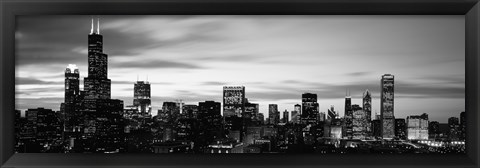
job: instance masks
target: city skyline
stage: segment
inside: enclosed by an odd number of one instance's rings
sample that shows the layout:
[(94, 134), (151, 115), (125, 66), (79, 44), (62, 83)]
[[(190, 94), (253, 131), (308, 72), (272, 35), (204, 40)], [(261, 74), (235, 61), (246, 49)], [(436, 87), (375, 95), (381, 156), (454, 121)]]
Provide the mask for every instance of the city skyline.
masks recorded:
[[(293, 105), (301, 103), (301, 95), (306, 92), (318, 94), (319, 112), (326, 112), (332, 104), (344, 117), (343, 103), (346, 89), (350, 90), (353, 104), (362, 104), (362, 94), (367, 88), (372, 94), (372, 116), (380, 112), (380, 75), (389, 73), (395, 75), (395, 118), (404, 118), (409, 115), (429, 114), (431, 119), (444, 123), (454, 114), (464, 111), (464, 82), (464, 26), (462, 17), (452, 16), (428, 16), (416, 17), (394, 16), (287, 16), (283, 18), (268, 16), (253, 17), (244, 16), (99, 16), (105, 43), (104, 49), (109, 55), (109, 77), (112, 81), (112, 98), (122, 100), (129, 106), (133, 100), (133, 86), (138, 76), (145, 76), (151, 84), (153, 113), (160, 109), (163, 102), (171, 102), (181, 98), (187, 105), (210, 100), (221, 102), (223, 86), (245, 86), (245, 96), (249, 101), (260, 105), (260, 112), (268, 117), (268, 104), (278, 104), (278, 111), (293, 110)], [(20, 17), (16, 35), (17, 43), (16, 108), (23, 111), (28, 108), (44, 107), (58, 110), (63, 98), (63, 71), (68, 64), (75, 64), (79, 67), (81, 83), (87, 75), (85, 56), (86, 52), (86, 35), (89, 29), (90, 16), (56, 17)], [(353, 29), (345, 25), (357, 25)], [(316, 31), (315, 27), (327, 30)], [(325, 38), (326, 33), (334, 34)], [(394, 40), (388, 41), (384, 35)], [(390, 28), (399, 29), (394, 32)], [(370, 43), (361, 42), (366, 39)], [(45, 41), (40, 45), (39, 40)]]

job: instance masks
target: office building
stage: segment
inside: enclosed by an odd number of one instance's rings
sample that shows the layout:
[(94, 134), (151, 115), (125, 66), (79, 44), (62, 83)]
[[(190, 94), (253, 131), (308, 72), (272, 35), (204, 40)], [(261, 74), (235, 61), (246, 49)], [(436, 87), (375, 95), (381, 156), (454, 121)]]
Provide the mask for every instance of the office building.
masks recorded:
[(449, 140), (455, 141), (460, 140), (461, 134), (461, 130), (460, 126), (459, 119), (458, 117), (451, 117), (448, 119), (448, 123), (449, 129), (448, 136)]
[(395, 137), (399, 139), (405, 140), (406, 138), (406, 123), (405, 119), (404, 119), (399, 118), (395, 119)]
[(418, 115), (410, 116), (407, 117), (407, 139), (410, 140), (427, 140), (429, 135), (428, 130), (428, 115), (424, 113), (425, 114), (423, 114), (419, 116)]
[(353, 138), (353, 111), (351, 103), (351, 97), (348, 93), (345, 98), (345, 111), (344, 115), (345, 122), (344, 131), (343, 133), (346, 138), (351, 139)]
[(223, 89), (223, 116), (226, 117), (234, 116), (241, 117), (245, 111), (245, 87), (243, 86), (224, 86)]
[(381, 84), (381, 99), (380, 97), (381, 102), (380, 107), (381, 111), (380, 115), (381, 115), (380, 119), (381, 121), (382, 137), (387, 139), (391, 139), (395, 136), (394, 127), (394, 121), (395, 123), (394, 116), (394, 76), (389, 74), (384, 74), (386, 75), (382, 75)]
[(317, 119), (319, 111), (319, 105), (317, 102), (317, 95), (315, 94), (309, 93), (305, 93), (303, 94), (302, 95), (302, 107), (301, 120), (302, 124), (317, 124)]
[(286, 109), (283, 113), (283, 116), (282, 120), (283, 118), (283, 123), (288, 123), (289, 121), (289, 113)]
[(352, 106), (352, 138), (355, 139), (365, 139), (367, 135), (367, 129), (368, 127), (367, 122), (367, 118), (366, 114), (360, 106), (356, 104), (355, 104), (353, 105)]
[(367, 134), (370, 135), (371, 135), (371, 127), (372, 113), (371, 109), (372, 103), (371, 105), (372, 99), (371, 94), (368, 89), (363, 93), (362, 106), (363, 104), (363, 111), (365, 112), (366, 116), (367, 126), (368, 124), (367, 130)]
[(269, 104), (269, 122), (270, 120), (269, 124), (277, 125), (280, 121), (280, 114), (279, 116), (280, 112), (278, 110), (278, 105), (276, 104)]
[(146, 118), (151, 118), (151, 109), (152, 111), (151, 104), (151, 95), (150, 84), (147, 80), (146, 82), (142, 81), (137, 81), (134, 85), (134, 94), (133, 105), (137, 107), (138, 111), (142, 117)]

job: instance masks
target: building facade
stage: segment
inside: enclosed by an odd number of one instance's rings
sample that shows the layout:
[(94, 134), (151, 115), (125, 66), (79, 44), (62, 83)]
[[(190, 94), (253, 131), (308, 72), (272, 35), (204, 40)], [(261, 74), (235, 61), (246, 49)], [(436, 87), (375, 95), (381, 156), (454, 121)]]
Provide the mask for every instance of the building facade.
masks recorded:
[(429, 136), (428, 129), (428, 123), (429, 123), (428, 119), (428, 115), (424, 113), (425, 114), (423, 114), (419, 116), (418, 115), (410, 116), (407, 117), (407, 139), (410, 140), (427, 140)]
[(384, 74), (386, 75), (382, 75), (381, 84), (381, 111), (380, 115), (381, 115), (380, 119), (381, 121), (382, 137), (387, 139), (392, 138), (395, 136), (394, 125), (395, 120), (394, 119), (394, 76), (389, 74)]
[(137, 81), (134, 85), (134, 95), (133, 104), (136, 108), (137, 106), (138, 111), (142, 117), (146, 118), (151, 118), (151, 109), (152, 111), (151, 104), (151, 94), (150, 85), (148, 81), (144, 82), (145, 81)]
[(226, 117), (234, 116), (241, 117), (245, 111), (245, 87), (243, 86), (224, 86), (223, 89), (223, 116)]
[(302, 94), (302, 111), (301, 116), (302, 124), (315, 124), (318, 122), (317, 119), (319, 111), (319, 105), (317, 102), (317, 95), (315, 94), (309, 93), (306, 93)]

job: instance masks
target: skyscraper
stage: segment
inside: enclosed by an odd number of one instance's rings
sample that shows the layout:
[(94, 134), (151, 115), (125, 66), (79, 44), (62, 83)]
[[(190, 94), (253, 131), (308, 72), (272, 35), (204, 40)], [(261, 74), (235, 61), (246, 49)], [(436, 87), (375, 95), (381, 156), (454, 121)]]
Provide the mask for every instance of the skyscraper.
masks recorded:
[(65, 71), (65, 94), (63, 107), (64, 123), (64, 131), (67, 132), (73, 132), (75, 127), (78, 127), (80, 123), (79, 118), (80, 120), (78, 113), (76, 112), (78, 109), (77, 107), (78, 97), (80, 93), (79, 86), (79, 76), (80, 76), (78, 68), (75, 64), (69, 64)]
[(222, 131), (221, 112), (221, 103), (213, 101), (207, 101), (203, 102), (198, 102), (198, 120), (200, 121), (199, 126), (199, 134), (198, 132), (199, 137), (195, 139), (195, 148), (201, 149), (212, 143), (214, 139), (221, 136), (223, 132)]
[(345, 115), (344, 113), (345, 121), (345, 131), (343, 132), (346, 138), (351, 139), (353, 136), (353, 112), (351, 102), (351, 97), (348, 93), (345, 98)]
[(223, 116), (226, 117), (234, 116), (241, 117), (245, 111), (245, 87), (243, 86), (224, 86), (223, 89)]
[(253, 120), (257, 120), (257, 116), (259, 112), (259, 104), (248, 102), (248, 100), (245, 100), (245, 111), (243, 116), (242, 114), (243, 118)]
[(294, 111), (297, 111), (300, 115), (301, 113), (301, 111), (302, 109), (300, 104), (296, 104), (295, 106), (294, 104)]
[(79, 76), (80, 76), (78, 68), (75, 64), (69, 64), (65, 71), (65, 96), (64, 100), (65, 104), (74, 104), (76, 99), (79, 94)]
[(295, 124), (298, 124), (299, 122), (299, 115), (300, 117), (299, 112), (295, 111), (292, 111), (291, 114), (291, 122)]
[(381, 121), (382, 137), (385, 138), (392, 138), (395, 136), (394, 127), (394, 76), (390, 74), (384, 74), (383, 76), (382, 74), (381, 85)]
[(316, 124), (317, 122), (317, 118), (319, 110), (319, 105), (317, 102), (317, 95), (315, 94), (309, 93), (306, 93), (302, 94), (302, 111), (301, 116), (302, 124)]
[(299, 124), (301, 121), (301, 106), (300, 104), (296, 104), (295, 106), (294, 104), (294, 111), (292, 111), (291, 115), (291, 119), (292, 123), (297, 124)]
[(449, 131), (448, 134), (449, 140), (459, 140), (461, 135), (461, 131), (460, 127), (459, 118), (457, 117), (450, 117), (448, 120)]
[(93, 31), (94, 27), (93, 18), (92, 21), (92, 26), (90, 34), (88, 36), (88, 76), (84, 80), (84, 89), (86, 92), (85, 99), (110, 99), (111, 95), (111, 81), (108, 77), (108, 55), (103, 52), (103, 37), (100, 33), (99, 28), (99, 21), (97, 24), (97, 31), (95, 32)]
[(94, 23), (92, 18), (92, 25), (90, 34), (88, 36), (88, 76), (84, 80), (84, 89), (81, 102), (82, 108), (81, 110), (84, 127), (81, 141), (83, 149), (78, 149), (83, 152), (112, 153), (117, 153), (122, 151), (125, 149), (124, 142), (124, 124), (122, 115), (123, 109), (123, 100), (111, 99), (111, 81), (108, 77), (108, 58), (107, 54), (103, 53), (103, 37), (100, 33), (99, 21), (97, 21), (97, 29), (94, 33)]
[(140, 115), (144, 117), (145, 118), (150, 118), (151, 116), (151, 98), (150, 85), (147, 80), (147, 82), (141, 81), (137, 81), (134, 85), (134, 96), (133, 105), (137, 107), (137, 108), (140, 113)]
[(269, 104), (269, 119), (270, 123), (268, 124), (273, 124), (275, 125), (279, 123), (280, 122), (279, 118), (280, 118), (278, 109), (278, 105), (276, 104)]
[(336, 118), (337, 114), (337, 113), (334, 109), (334, 108), (333, 104), (330, 108), (329, 110), (328, 108), (328, 115), (327, 119), (330, 120), (332, 120)]
[(367, 134), (370, 135), (371, 135), (371, 122), (372, 118), (371, 105), (372, 99), (371, 94), (368, 89), (363, 93), (363, 101), (362, 103), (363, 107), (363, 111), (364, 111), (366, 115), (367, 129)]
[(283, 113), (283, 123), (288, 123), (289, 119), (288, 111), (286, 109)]
[[(351, 137), (354, 139), (365, 139), (365, 138), (367, 134), (367, 128), (368, 128), (366, 115), (362, 108), (359, 105), (355, 104), (351, 106), (353, 107), (352, 108), (352, 132)], [(350, 134), (347, 134), (347, 137), (350, 138)], [(349, 129), (347, 126), (347, 131), (349, 131)]]

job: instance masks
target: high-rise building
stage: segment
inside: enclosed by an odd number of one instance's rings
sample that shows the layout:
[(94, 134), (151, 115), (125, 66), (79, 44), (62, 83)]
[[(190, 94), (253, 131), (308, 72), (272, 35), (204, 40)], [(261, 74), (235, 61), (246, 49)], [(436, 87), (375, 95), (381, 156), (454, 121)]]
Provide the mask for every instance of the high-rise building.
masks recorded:
[(302, 108), (300, 104), (296, 104), (295, 106), (294, 104), (294, 111), (297, 111), (300, 116), (302, 112), (302, 110), (301, 112)]
[(423, 114), (419, 116), (418, 115), (410, 116), (407, 117), (407, 139), (410, 140), (427, 140), (429, 135), (428, 130), (428, 123), (429, 123), (428, 119), (428, 115), (424, 113), (425, 114)]
[(450, 140), (460, 140), (461, 132), (459, 120), (459, 118), (455, 117), (450, 117), (448, 120), (449, 131), (448, 136)]
[[(63, 107), (62, 109), (64, 117), (64, 131), (67, 132), (73, 132), (76, 127), (79, 127), (81, 121), (78, 120), (80, 120), (80, 116), (78, 114), (78, 109), (77, 105), (80, 93), (79, 77), (80, 77), (79, 71), (77, 66), (74, 64), (69, 64), (66, 69), (65, 72), (65, 94)], [(71, 135), (66, 135), (69, 136)]]
[(384, 74), (383, 76), (382, 74), (381, 85), (381, 119), (382, 138), (392, 138), (395, 136), (394, 125), (394, 76), (390, 74)]
[(440, 129), (440, 125), (438, 121), (432, 121), (430, 122), (429, 123), (429, 139), (434, 139), (439, 138), (441, 133)]
[(75, 64), (69, 64), (66, 69), (65, 72), (65, 96), (64, 100), (65, 104), (75, 104), (77, 96), (80, 94), (80, 89), (79, 78), (80, 76), (78, 68)]
[(405, 119), (398, 118), (396, 119), (395, 120), (395, 137), (397, 137), (397, 138), (405, 140), (406, 138), (406, 123)]
[(179, 118), (180, 114), (180, 108), (176, 102), (163, 102), (162, 109), (162, 113), (158, 114), (161, 121), (165, 123), (173, 123)]
[(279, 113), (280, 113), (278, 110), (278, 105), (276, 104), (269, 104), (269, 119), (270, 123), (269, 124), (277, 125), (280, 121), (280, 117)]
[(355, 139), (365, 139), (367, 135), (367, 129), (368, 127), (367, 122), (367, 118), (366, 114), (360, 106), (356, 104), (352, 105), (352, 114), (353, 118), (352, 119), (353, 123), (352, 132), (352, 138)]
[(319, 121), (317, 121), (317, 117), (319, 112), (319, 105), (317, 102), (317, 95), (315, 94), (309, 93), (305, 93), (303, 94), (302, 95), (302, 111), (301, 116), (302, 124), (315, 124)]
[(320, 112), (318, 116), (317, 121), (324, 122), (325, 122), (326, 118), (326, 116), (325, 112)]
[(245, 87), (243, 86), (224, 86), (223, 89), (223, 116), (226, 117), (234, 116), (241, 117), (245, 111)]
[(283, 118), (283, 123), (288, 123), (289, 119), (288, 111), (286, 109), (283, 113), (283, 117), (282, 120)]
[(259, 112), (259, 104), (249, 102), (248, 100), (245, 100), (245, 110), (244, 115), (242, 115), (244, 119), (251, 120), (257, 120), (257, 116)]
[(94, 27), (93, 20), (92, 18), (92, 28), (90, 33), (88, 36), (88, 76), (84, 80), (84, 89), (86, 93), (85, 99), (110, 99), (111, 95), (111, 81), (108, 77), (108, 55), (103, 52), (103, 37), (100, 33), (99, 28), (99, 23), (97, 23), (97, 31), (95, 32), (93, 31)]
[(371, 135), (371, 122), (372, 118), (371, 105), (372, 99), (371, 94), (368, 89), (363, 93), (363, 103), (362, 101), (363, 109), (364, 113), (365, 111), (367, 124), (368, 125), (367, 130), (367, 134), (370, 135)]
[(199, 102), (198, 109), (198, 119), (202, 121), (207, 121), (204, 123), (213, 124), (219, 124), (220, 122), (221, 114), (221, 104), (220, 102), (210, 101), (207, 101), (203, 102)]
[(373, 119), (375, 120), (372, 120), (372, 127), (371, 125), (372, 135), (374, 137), (380, 137), (382, 136), (381, 131), (381, 120), (377, 119)]
[(345, 98), (345, 112), (344, 116), (345, 120), (345, 131), (342, 133), (344, 134), (346, 138), (351, 139), (353, 138), (353, 111), (351, 103), (351, 96), (347, 94), (347, 95)]
[(198, 106), (196, 105), (183, 105), (183, 109), (182, 111), (184, 116), (189, 119), (196, 119), (198, 116)]
[[(216, 138), (223, 136), (223, 131), (221, 117), (221, 103), (213, 101), (207, 101), (203, 102), (198, 102), (198, 109), (199, 131), (198, 135), (200, 136), (196, 138), (195, 146), (196, 150), (200, 150), (211, 144)], [(236, 125), (228, 125), (233, 123), (227, 123), (225, 127), (233, 127)], [(229, 128), (230, 131), (233, 128)], [(239, 117), (234, 117), (237, 118)]]
[(299, 124), (300, 116), (298, 111), (292, 111), (291, 114), (291, 122), (295, 124)]
[(367, 120), (371, 121), (372, 120), (371, 117), (372, 116), (371, 113), (371, 103), (372, 99), (371, 94), (368, 89), (363, 93), (363, 100), (362, 98), (363, 102), (363, 109), (366, 114), (366, 116)]
[(301, 122), (301, 109), (302, 109), (300, 104), (296, 104), (295, 106), (294, 104), (294, 111), (292, 111), (291, 116), (292, 123), (296, 124), (300, 124)]
[(334, 108), (333, 104), (330, 108), (329, 110), (328, 108), (328, 115), (327, 120), (331, 120), (330, 121), (336, 118), (337, 117), (337, 113), (334, 109)]
[(142, 116), (145, 118), (150, 118), (151, 116), (151, 94), (150, 85), (147, 80), (146, 82), (143, 81), (137, 81), (134, 85), (134, 94), (133, 105), (137, 107), (138, 111), (140, 114), (140, 116)]
[(460, 140), (465, 140), (466, 138), (466, 119), (465, 112), (461, 112), (460, 115)]
[(84, 91), (81, 91), (81, 110), (83, 121), (83, 131), (80, 142), (75, 144), (75, 148), (80, 147), (80, 152), (113, 153), (121, 152), (125, 149), (124, 142), (124, 123), (122, 114), (123, 112), (123, 101), (121, 100), (111, 99), (111, 81), (108, 77), (108, 55), (103, 52), (103, 37), (100, 33), (99, 21), (97, 21), (97, 29), (94, 33), (94, 23), (92, 18), (92, 26), (90, 34), (88, 36), (88, 76), (84, 80)]

